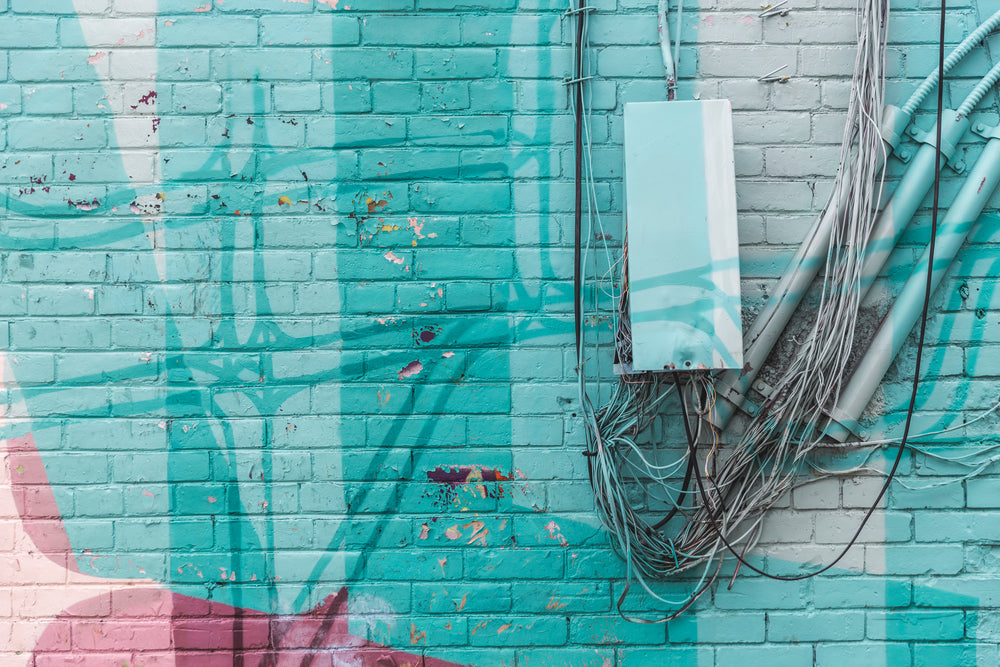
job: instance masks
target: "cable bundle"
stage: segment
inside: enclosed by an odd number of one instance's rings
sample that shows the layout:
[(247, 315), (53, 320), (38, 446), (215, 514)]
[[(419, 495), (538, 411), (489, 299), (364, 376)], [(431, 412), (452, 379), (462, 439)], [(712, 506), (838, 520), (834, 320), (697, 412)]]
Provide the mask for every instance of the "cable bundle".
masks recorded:
[[(728, 508), (720, 527), (729, 542), (738, 542), (734, 529), (739, 525), (739, 537), (747, 535), (744, 551), (756, 542), (764, 513), (793, 485), (801, 460), (821, 442), (815, 426), (823, 421), (824, 411), (839, 394), (853, 342), (860, 301), (860, 285), (866, 245), (871, 232), (882, 191), (880, 165), (885, 163), (884, 145), (879, 126), (884, 102), (885, 50), (888, 6), (885, 0), (865, 0), (859, 11), (859, 43), (839, 171), (834, 189), (847, 189), (846, 206), (832, 231), (817, 316), (808, 337), (801, 343), (798, 353), (775, 385), (772, 398), (754, 417), (714, 482), (726, 495)], [(701, 507), (694, 513), (693, 522), (705, 522), (712, 509)]]
[[(846, 189), (848, 205), (840, 217), (829, 251), (818, 316), (806, 342), (777, 385), (774, 400), (752, 421), (737, 448), (722, 462), (716, 454), (717, 435), (710, 420), (715, 391), (706, 373), (675, 374), (673, 378), (682, 407), (689, 445), (686, 453), (667, 466), (649, 458), (637, 441), (670, 394), (663, 374), (646, 373), (620, 376), (607, 403), (595, 410), (587, 392), (582, 324), (585, 297), (579, 282), (576, 290), (578, 367), (581, 402), (586, 423), (588, 468), (600, 515), (612, 536), (613, 544), (628, 565), (626, 586), (618, 602), (619, 614), (633, 579), (653, 598), (680, 608), (658, 620), (632, 619), (641, 622), (664, 622), (688, 609), (718, 577), (726, 549), (740, 558), (758, 541), (764, 513), (792, 486), (802, 459), (820, 440), (813, 428), (822, 418), (822, 410), (837, 396), (853, 340), (864, 251), (881, 195), (880, 165), (884, 164), (885, 150), (879, 127), (884, 100), (885, 55), (888, 0), (859, 0), (858, 51), (836, 189)], [(616, 360), (626, 369), (630, 360), (627, 276), (623, 275), (621, 291), (614, 295)], [(701, 567), (701, 579), (690, 594), (681, 600), (668, 600), (656, 594), (647, 582)], [(628, 495), (632, 480), (644, 484), (674, 508), (659, 521), (650, 522), (633, 507)], [(695, 447), (706, 424), (714, 444), (705, 462), (704, 481)], [(588, 78), (582, 53), (587, 39), (584, 18), (578, 27), (576, 80)], [(684, 520), (672, 537), (662, 530), (679, 513)], [(664, 57), (670, 91), (676, 60)], [(589, 236), (586, 249), (577, 244), (578, 268), (590, 249)], [(662, 38), (666, 27), (664, 3), (658, 10)], [(593, 225), (596, 211), (588, 189), (588, 213)], [(589, 154), (589, 131), (587, 144), (578, 143), (578, 157)], [(584, 120), (586, 108), (577, 107), (579, 125), (589, 130)], [(682, 466), (686, 470), (679, 489), (676, 482)], [(689, 490), (693, 471), (698, 490)], [(669, 42), (660, 46), (669, 55)]]

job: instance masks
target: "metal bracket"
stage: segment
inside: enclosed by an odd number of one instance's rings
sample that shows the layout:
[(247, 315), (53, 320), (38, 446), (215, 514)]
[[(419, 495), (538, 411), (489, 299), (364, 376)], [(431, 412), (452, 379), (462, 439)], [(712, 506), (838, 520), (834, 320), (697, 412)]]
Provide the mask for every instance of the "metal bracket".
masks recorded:
[(993, 139), (1000, 138), (1000, 126), (991, 127), (983, 123), (977, 123), (972, 127), (972, 131), (976, 134), (986, 139)]
[(900, 147), (901, 142), (912, 119), (912, 115), (904, 112), (901, 108), (887, 103), (884, 108), (880, 129), (883, 140), (887, 146), (888, 150), (904, 163), (908, 162), (913, 157), (913, 151), (908, 147)]
[[(959, 174), (965, 170), (966, 164), (961, 158), (953, 159), (957, 151), (957, 144), (965, 129), (961, 127), (966, 121), (953, 112), (947, 111), (942, 121), (949, 124), (943, 127), (942, 136), (941, 154), (949, 168)], [(936, 145), (936, 132), (934, 128), (929, 131), (924, 131), (912, 124), (906, 131), (916, 142), (926, 144), (932, 147)], [(896, 151), (897, 156), (905, 162), (903, 156), (910, 151), (901, 149)], [(987, 127), (980, 123), (977, 127)], [(912, 152), (906, 158), (912, 157)]]
[(758, 379), (754, 383), (752, 387), (766, 399), (770, 399), (774, 393), (774, 388), (769, 384), (763, 380)]

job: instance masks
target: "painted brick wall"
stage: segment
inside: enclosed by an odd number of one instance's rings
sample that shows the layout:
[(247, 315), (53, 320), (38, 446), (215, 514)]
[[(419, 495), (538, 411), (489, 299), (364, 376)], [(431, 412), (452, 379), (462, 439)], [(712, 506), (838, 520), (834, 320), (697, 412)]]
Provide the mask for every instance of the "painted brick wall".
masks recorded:
[[(669, 626), (625, 624), (615, 613), (625, 571), (596, 520), (583, 457), (572, 344), (573, 125), (561, 79), (571, 72), (570, 28), (560, 3), (530, 0), (170, 0), (0, 0), (0, 239), (5, 458), (0, 477), (0, 665), (461, 664), (490, 665), (994, 665), (998, 659), (1000, 502), (992, 467), (971, 470), (933, 455), (980, 454), (993, 442), (997, 419), (984, 419), (903, 458), (903, 477), (838, 570), (806, 582), (781, 584), (742, 571)], [(824, 202), (836, 167), (853, 58), (854, 0), (792, 0), (788, 16), (761, 20), (757, 1), (705, 0), (684, 10), (680, 97), (729, 97), (734, 105), (745, 303), (754, 312)], [(928, 381), (918, 401), (918, 431), (960, 425), (996, 402), (1000, 332), (991, 277), (996, 273), (996, 216), (987, 214), (934, 301)], [(647, 0), (596, 0), (592, 25), (595, 192), (613, 245), (620, 239), (622, 103), (664, 98), (653, 5)], [(772, 572), (789, 573), (837, 554), (879, 489), (880, 477), (860, 473), (797, 488), (770, 519), (757, 560)], [(934, 65), (936, 30), (933, 1), (892, 1), (889, 98), (899, 103)], [(873, 413), (872, 433), (896, 434), (914, 358), (910, 348), (891, 372)], [(895, 255), (883, 288), (890, 296), (928, 236), (924, 214)], [(956, 43), (1000, 2), (950, 2), (949, 40)], [(959, 68), (946, 97), (959, 100), (993, 61), (980, 49)], [(632, 589), (622, 608), (651, 618), (670, 607)], [(657, 585), (657, 595), (683, 600), (698, 578)], [(669, 443), (681, 442), (676, 420), (666, 419), (654, 430)], [(755, 81), (782, 64), (793, 78), (780, 85)], [(990, 96), (980, 119), (996, 123), (996, 96)], [(842, 468), (864, 460), (852, 452), (829, 462)], [(949, 201), (961, 179), (949, 176), (944, 192)], [(961, 148), (974, 161), (979, 143)]]

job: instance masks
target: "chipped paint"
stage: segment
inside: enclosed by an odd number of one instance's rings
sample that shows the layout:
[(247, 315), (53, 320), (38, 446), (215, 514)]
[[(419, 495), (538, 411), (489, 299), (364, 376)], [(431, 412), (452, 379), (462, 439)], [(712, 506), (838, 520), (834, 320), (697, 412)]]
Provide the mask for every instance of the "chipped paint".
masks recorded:
[(559, 527), (553, 519), (544, 527), (548, 532), (548, 537), (558, 542), (561, 546), (565, 547), (568, 546), (568, 542), (561, 532), (559, 532)]

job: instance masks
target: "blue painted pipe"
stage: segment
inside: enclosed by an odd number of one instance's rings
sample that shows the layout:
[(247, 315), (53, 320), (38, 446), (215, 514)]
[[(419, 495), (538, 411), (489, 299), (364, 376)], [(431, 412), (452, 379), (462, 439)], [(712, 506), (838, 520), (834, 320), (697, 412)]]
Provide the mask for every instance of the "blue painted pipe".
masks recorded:
[[(889, 256), (908, 226), (918, 208), (928, 193), (934, 181), (936, 125), (930, 131), (920, 136), (921, 145), (890, 199), (877, 217), (867, 244), (860, 287), (860, 295), (862, 300), (875, 279), (885, 266)], [(942, 115), (942, 146), (941, 150), (943, 161), (951, 162), (960, 140), (969, 127), (968, 119), (954, 111), (945, 110)]]
[[(857, 434), (860, 430), (857, 421), (883, 377), (919, 318), (923, 308), (929, 253), (929, 247), (924, 252), (889, 312), (883, 320), (851, 380), (842, 392), (836, 406), (830, 413), (831, 418), (823, 433), (840, 442), (845, 441), (851, 433)], [(934, 262), (932, 269), (932, 289), (937, 287), (1000, 181), (1000, 128), (976, 128), (988, 136), (989, 140), (944, 219), (939, 225)]]
[[(721, 429), (725, 428), (736, 411), (744, 405), (746, 394), (789, 321), (809, 286), (825, 263), (832, 227), (845, 205), (850, 177), (848, 172), (842, 179), (842, 188), (832, 194), (822, 214), (801, 245), (756, 319), (744, 336), (744, 369), (723, 372), (717, 383), (718, 394), (723, 400), (717, 402), (715, 425)], [(886, 106), (882, 122), (882, 132), (889, 153), (896, 150), (913, 114), (929, 92), (939, 81), (939, 73), (936, 67), (918, 87), (903, 107)], [(1000, 25), (1000, 9), (971, 33), (949, 54), (944, 63), (944, 72), (949, 71), (990, 33)], [(889, 227), (884, 227), (874, 239), (879, 246), (902, 233), (906, 223), (896, 234), (896, 227), (903, 222), (903, 196), (896, 206), (900, 211), (891, 213)], [(921, 185), (927, 178), (925, 170), (920, 179), (913, 177), (907, 188), (916, 191), (924, 186), (923, 195), (914, 203), (917, 207), (931, 185)], [(926, 142), (915, 159), (923, 170), (929, 154), (933, 159), (933, 146), (927, 147)], [(884, 264), (889, 248), (875, 270), (875, 260), (865, 265), (877, 275)], [(964, 103), (963, 108), (971, 102), (973, 108), (982, 96), (975, 91)], [(942, 147), (947, 148), (946, 134), (950, 137), (949, 124), (942, 126)], [(977, 89), (993, 85), (996, 79), (988, 75)], [(964, 131), (955, 130), (954, 145)], [(909, 207), (910, 196), (906, 196), (904, 206)], [(934, 180), (932, 166), (929, 180)], [(929, 135), (933, 143), (934, 129)]]

